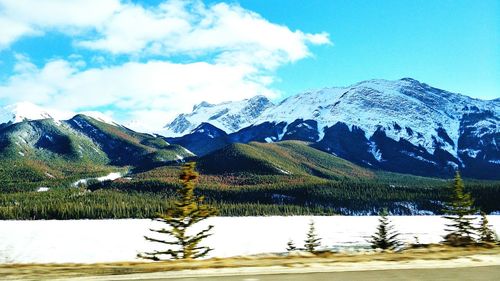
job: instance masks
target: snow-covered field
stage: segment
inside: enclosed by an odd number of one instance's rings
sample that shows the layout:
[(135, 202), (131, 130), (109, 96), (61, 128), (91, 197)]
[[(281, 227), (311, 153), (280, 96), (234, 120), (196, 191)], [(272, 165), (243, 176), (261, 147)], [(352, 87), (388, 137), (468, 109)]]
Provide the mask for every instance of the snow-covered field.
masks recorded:
[[(67, 221), (0, 221), (0, 263), (86, 263), (136, 260), (137, 253), (154, 249), (160, 249), (161, 245), (145, 241), (143, 235), (153, 235), (148, 229), (163, 225), (149, 220), (125, 219), (127, 220), (89, 220)], [(289, 239), (293, 239), (297, 246), (301, 247), (311, 219), (316, 223), (317, 231), (322, 240), (322, 245), (329, 248), (353, 248), (367, 246), (366, 240), (375, 230), (379, 217), (361, 216), (334, 216), (332, 217), (222, 217), (210, 218), (206, 223), (215, 225), (214, 235), (207, 239), (206, 244), (214, 248), (212, 256), (223, 257), (264, 253), (284, 252)], [(402, 239), (407, 242), (415, 242), (416, 235), (421, 243), (439, 242), (444, 233), (445, 220), (437, 216), (399, 216), (390, 218), (396, 228), (402, 235)], [(490, 222), (500, 234), (500, 216), (489, 216)]]

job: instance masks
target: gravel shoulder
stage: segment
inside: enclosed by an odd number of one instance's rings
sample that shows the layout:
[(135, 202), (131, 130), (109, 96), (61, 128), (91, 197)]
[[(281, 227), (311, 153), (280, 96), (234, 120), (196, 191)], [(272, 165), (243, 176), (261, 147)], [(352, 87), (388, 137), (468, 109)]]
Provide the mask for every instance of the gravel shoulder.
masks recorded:
[(314, 256), (303, 253), (298, 253), (287, 256), (280, 256), (274, 255), (215, 259), (187, 262), (183, 261), (131, 263), (85, 264), (10, 264), (0, 265), (0, 275), (3, 280), (66, 280), (79, 281), (126, 280), (176, 280), (180, 278), (191, 278), (203, 280), (226, 278), (233, 280), (255, 279), (254, 276), (261, 276), (260, 280), (266, 280), (267, 276), (293, 278), (284, 280), (295, 280), (294, 277), (302, 276), (307, 279), (313, 275), (322, 274), (329, 278), (334, 278), (330, 275), (349, 274), (346, 272), (358, 272), (362, 275), (369, 275), (376, 271), (392, 271), (394, 276), (397, 271), (416, 270), (417, 277), (425, 273), (433, 275), (432, 269), (450, 269), (473, 268), (482, 274), (494, 275), (500, 272), (500, 247), (490, 248), (454, 248), (436, 246), (427, 248), (412, 249), (397, 253), (347, 253), (325, 254)]

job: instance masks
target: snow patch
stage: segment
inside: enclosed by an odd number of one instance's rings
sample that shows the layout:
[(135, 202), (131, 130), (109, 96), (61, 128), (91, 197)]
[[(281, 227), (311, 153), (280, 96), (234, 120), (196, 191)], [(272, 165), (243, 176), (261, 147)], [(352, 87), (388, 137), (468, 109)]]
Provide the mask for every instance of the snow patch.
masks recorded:
[(177, 163), (181, 162), (185, 162), (184, 157), (180, 155), (176, 154), (175, 158), (176, 156), (176, 162), (179, 162)]
[(286, 124), (286, 125), (283, 129), (278, 135), (278, 141), (281, 141), (282, 140), (284, 136), (287, 131), (288, 127), (289, 124)]
[(73, 187), (77, 187), (81, 185), (85, 185), (87, 184), (89, 180), (94, 179), (100, 182), (107, 181), (112, 181), (122, 177), (122, 174), (119, 172), (115, 172), (108, 174), (108, 175), (96, 178), (93, 178), (81, 179), (77, 181), (72, 184)]
[(414, 158), (421, 161), (429, 163), (435, 165), (437, 165), (437, 163), (433, 161), (426, 159), (424, 157), (414, 154), (416, 153), (406, 151), (402, 151), (402, 153)]
[(480, 150), (468, 149), (464, 149), (462, 150), (461, 151), (461, 152), (467, 154), (468, 156), (472, 158), (476, 158), (479, 153), (481, 152)]
[(189, 150), (183, 147), (183, 150), (188, 154), (194, 156), (195, 154)]
[(111, 173), (106, 176), (96, 178), (97, 180), (102, 182), (103, 181), (112, 180), (110, 181), (115, 180), (119, 178), (123, 176), (122, 175), (120, 172), (113, 172), (115, 173)]
[(311, 130), (315, 130), (313, 127), (306, 123), (302, 123), (296, 126), (298, 128), (306, 127), (306, 128)]
[(276, 169), (283, 174), (287, 175), (291, 175), (291, 172), (288, 171), (275, 166)]
[(380, 162), (384, 161), (382, 157), (382, 154), (380, 150), (379, 150), (374, 142), (370, 142), (369, 144), (371, 153), (378, 162)]
[(83, 111), (85, 112), (80, 112), (80, 114), (90, 117), (98, 121), (109, 124), (115, 126), (119, 125), (113, 120), (113, 118), (108, 115), (105, 114), (97, 111)]
[(412, 214), (428, 216), (426, 215), (436, 215), (432, 212), (427, 210), (423, 210), (419, 208), (418, 207), (415, 203), (406, 201), (402, 201), (404, 202), (394, 202), (395, 208), (402, 208), (402, 209), (411, 211)]

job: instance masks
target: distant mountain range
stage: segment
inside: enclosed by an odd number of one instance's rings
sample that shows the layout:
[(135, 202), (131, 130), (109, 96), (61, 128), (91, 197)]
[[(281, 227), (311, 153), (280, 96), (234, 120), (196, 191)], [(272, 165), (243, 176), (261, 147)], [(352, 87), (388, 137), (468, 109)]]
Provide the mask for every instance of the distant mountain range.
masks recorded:
[[(56, 161), (73, 165), (80, 163), (100, 165), (130, 166), (141, 169), (173, 163), (192, 157), (200, 157), (199, 162), (207, 163), (207, 159), (231, 159), (222, 154), (236, 151), (231, 144), (257, 142), (270, 143), (294, 140), (306, 142), (310, 147), (347, 160), (366, 168), (418, 175), (448, 177), (457, 169), (466, 177), (489, 179), (500, 179), (500, 99), (485, 101), (438, 89), (409, 78), (394, 81), (376, 80), (364, 81), (348, 87), (323, 89), (301, 93), (274, 104), (262, 95), (251, 99), (214, 105), (204, 102), (194, 107), (192, 112), (179, 115), (156, 135), (135, 132), (97, 112), (86, 112), (76, 115), (48, 110), (29, 103), (10, 105), (0, 109), (0, 161), (21, 161), (28, 160), (50, 166)], [(238, 169), (239, 160), (231, 165), (231, 169)], [(276, 154), (270, 161), (278, 162)]]
[(500, 129), (499, 125), (500, 111), (500, 99), (485, 101), (438, 89), (410, 78), (395, 81), (375, 80), (361, 82), (348, 87), (329, 88), (301, 93), (290, 97), (275, 105), (264, 97), (258, 96), (244, 101), (230, 102), (215, 105), (204, 102), (194, 107), (192, 113), (180, 115), (165, 127), (166, 141), (183, 146), (198, 155), (204, 155), (232, 143), (265, 142), (277, 142), (285, 140), (298, 140), (311, 142), (313, 147), (364, 166), (391, 171), (427, 176), (450, 176), (458, 168), (466, 177), (500, 179)]

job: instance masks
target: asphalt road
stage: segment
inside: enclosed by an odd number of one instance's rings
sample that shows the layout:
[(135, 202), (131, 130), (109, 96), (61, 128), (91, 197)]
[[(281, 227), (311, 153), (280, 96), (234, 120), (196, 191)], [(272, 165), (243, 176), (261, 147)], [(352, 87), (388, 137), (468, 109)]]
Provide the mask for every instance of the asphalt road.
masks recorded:
[[(149, 281), (276, 281), (345, 281), (394, 281), (407, 280), (411, 281), (422, 280), (443, 281), (447, 280), (454, 281), (496, 281), (500, 280), (500, 266), (485, 266), (483, 267), (448, 268), (430, 269), (409, 269), (387, 270), (375, 270), (367, 271), (345, 272), (317, 273), (291, 274), (247, 275), (237, 276), (180, 278), (142, 279)], [(113, 280), (111, 276), (109, 280)]]

